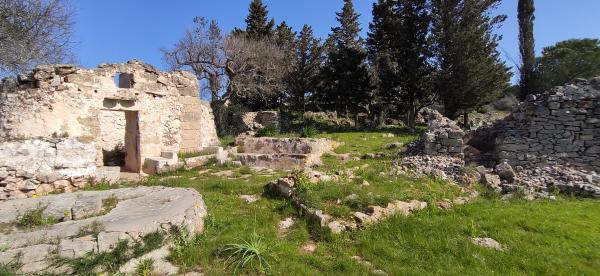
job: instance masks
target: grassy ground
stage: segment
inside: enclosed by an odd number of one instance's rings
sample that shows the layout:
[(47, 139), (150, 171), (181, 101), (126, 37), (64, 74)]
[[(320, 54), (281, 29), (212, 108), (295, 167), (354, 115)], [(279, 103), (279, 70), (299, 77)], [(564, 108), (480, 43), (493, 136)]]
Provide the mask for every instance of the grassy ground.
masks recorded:
[[(600, 261), (600, 201), (567, 198), (554, 201), (527, 202), (518, 200), (502, 201), (495, 198), (480, 198), (468, 205), (458, 206), (446, 212), (430, 207), (409, 217), (394, 217), (368, 229), (337, 235), (332, 235), (309, 223), (290, 202), (266, 196), (251, 204), (243, 202), (238, 196), (262, 194), (264, 185), (286, 172), (256, 172), (246, 167), (222, 167), (208, 165), (201, 168), (151, 177), (146, 184), (194, 188), (203, 195), (209, 210), (204, 233), (177, 246), (170, 259), (186, 271), (198, 270), (210, 275), (246, 274), (250, 275), (264, 273), (275, 275), (370, 275), (378, 268), (390, 275), (427, 275), (434, 274), (455, 275), (568, 274), (597, 275)], [(422, 199), (430, 202), (443, 198), (450, 198), (460, 193), (456, 187), (442, 181), (427, 178), (417, 179), (406, 176), (386, 177), (379, 175), (389, 168), (391, 159), (342, 162), (330, 155), (319, 170), (331, 172), (356, 167), (364, 167), (356, 171), (357, 180), (340, 183), (324, 183), (315, 185), (311, 190), (313, 204), (341, 217), (367, 204), (381, 204), (393, 199)], [(408, 142), (418, 137), (401, 129), (387, 129), (380, 131), (326, 133), (317, 136), (336, 139), (345, 143), (336, 152), (358, 156), (372, 152), (385, 152), (391, 154), (399, 150), (383, 150), (381, 146), (394, 142)], [(259, 253), (269, 264), (269, 268), (258, 269), (257, 265), (237, 269), (227, 262), (229, 253), (224, 250), (228, 244), (249, 240), (254, 233), (262, 238), (257, 246)], [(472, 237), (492, 237), (507, 247), (507, 251), (495, 251), (478, 247), (469, 242)], [(278, 232), (278, 223), (289, 216), (297, 222), (286, 234)], [(332, 203), (338, 199), (342, 200), (351, 193), (360, 196), (357, 202)], [(310, 242), (316, 243), (316, 252), (303, 252), (300, 248)], [(359, 256), (373, 264), (371, 268), (354, 261), (351, 256)], [(371, 183), (366, 188), (360, 185), (363, 179)], [(394, 137), (383, 136), (387, 133), (393, 133)], [(96, 186), (96, 190), (108, 187)]]

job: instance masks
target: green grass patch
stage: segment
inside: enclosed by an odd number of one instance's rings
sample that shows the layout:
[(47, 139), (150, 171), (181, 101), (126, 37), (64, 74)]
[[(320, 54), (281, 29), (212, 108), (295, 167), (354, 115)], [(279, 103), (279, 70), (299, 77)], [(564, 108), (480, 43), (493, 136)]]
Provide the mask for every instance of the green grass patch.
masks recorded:
[[(203, 234), (190, 234), (184, 231), (174, 237), (172, 254), (168, 259), (181, 268), (181, 272), (200, 270), (206, 275), (254, 275), (260, 273), (257, 261), (248, 261), (255, 265), (238, 266), (238, 270), (226, 261), (231, 255), (222, 250), (234, 242), (245, 251), (251, 247), (243, 243), (252, 244), (252, 232), (261, 238), (260, 246), (269, 265), (268, 275), (370, 275), (376, 268), (393, 275), (596, 275), (600, 264), (600, 201), (564, 198), (554, 201), (541, 201), (531, 202), (520, 200), (503, 201), (494, 193), (488, 192), (470, 204), (454, 207), (449, 211), (442, 211), (432, 206), (406, 217), (394, 216), (366, 229), (334, 235), (311, 222), (288, 200), (264, 196), (261, 200), (248, 204), (239, 199), (239, 195), (260, 194), (264, 192), (264, 185), (288, 173), (260, 174), (246, 167), (226, 167), (209, 164), (195, 170), (181, 171), (151, 177), (143, 184), (193, 188), (202, 194), (209, 211)], [(351, 212), (372, 205), (383, 205), (392, 200), (420, 199), (431, 203), (445, 198), (452, 199), (461, 194), (459, 188), (436, 178), (416, 178), (404, 175), (389, 176), (394, 157), (372, 160), (355, 160), (343, 162), (334, 156), (323, 157), (324, 165), (316, 169), (330, 174), (356, 167), (354, 180), (346, 179), (340, 182), (307, 184), (302, 187), (309, 203), (335, 215), (347, 217)], [(408, 143), (418, 138), (419, 132), (413, 134), (402, 128), (356, 131), (344, 130), (319, 134), (315, 137), (336, 139), (344, 144), (335, 151), (360, 156), (365, 153), (382, 152), (392, 155), (404, 149), (384, 150), (384, 145), (395, 142)], [(479, 247), (471, 243), (472, 237), (491, 237), (506, 246), (507, 251), (495, 251)], [(276, 228), (279, 222), (291, 216), (297, 223), (282, 237)], [(311, 240), (316, 242), (316, 252), (304, 253), (300, 248)], [(372, 268), (365, 267), (350, 258), (356, 255), (373, 264)], [(232, 176), (219, 177), (212, 174), (232, 170)], [(114, 254), (104, 259), (120, 262), (119, 256)], [(181, 178), (164, 178), (173, 174)], [(371, 185), (362, 186), (363, 179)]]
[(53, 225), (59, 222), (57, 219), (51, 216), (46, 217), (42, 216), (45, 209), (46, 208), (41, 206), (35, 209), (29, 210), (17, 217), (17, 219), (14, 224), (19, 228), (24, 229), (31, 229), (43, 226)]
[(161, 247), (165, 238), (164, 234), (160, 232), (155, 232), (146, 235), (139, 241), (120, 240), (113, 250), (97, 254), (89, 253), (82, 257), (70, 259), (59, 258), (55, 261), (57, 265), (67, 265), (71, 270), (73, 275), (96, 275), (95, 271), (100, 270), (108, 273), (112, 275), (118, 271), (120, 267), (133, 258), (137, 258), (143, 255)]

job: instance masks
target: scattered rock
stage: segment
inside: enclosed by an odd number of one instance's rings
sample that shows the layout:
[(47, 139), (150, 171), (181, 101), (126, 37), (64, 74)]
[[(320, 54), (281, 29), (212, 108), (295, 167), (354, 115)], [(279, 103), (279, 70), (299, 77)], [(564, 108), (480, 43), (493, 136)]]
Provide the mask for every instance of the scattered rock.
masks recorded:
[(472, 238), (472, 242), (476, 245), (483, 247), (492, 249), (500, 251), (504, 251), (505, 250), (503, 246), (498, 242), (495, 240), (491, 238)]
[(415, 200), (408, 202), (396, 201), (389, 203), (386, 207), (374, 206), (369, 206), (366, 211), (366, 213), (359, 212), (355, 212), (353, 215), (354, 218), (359, 227), (364, 226), (370, 225), (376, 223), (381, 220), (395, 214), (401, 214), (407, 216), (411, 213), (415, 211), (423, 209), (427, 207), (427, 203)]
[(516, 174), (512, 167), (506, 162), (501, 162), (503, 163), (498, 164), (495, 168), (496, 173), (499, 175), (500, 179), (509, 183), (513, 183), (515, 179)]
[(260, 196), (258, 195), (240, 195), (239, 198), (248, 204), (254, 203), (260, 199)]
[(300, 249), (302, 253), (306, 253), (310, 254), (315, 252), (317, 248), (317, 244), (314, 241), (310, 240), (309, 242), (303, 245), (302, 246)]
[(384, 149), (395, 149), (400, 148), (404, 146), (404, 143), (398, 142), (393, 142), (395, 143), (386, 144), (384, 147)]
[(384, 276), (388, 275), (385, 271), (378, 269), (375, 270), (374, 271), (373, 269), (372, 274), (377, 275)]
[(212, 174), (213, 176), (224, 177), (232, 177), (234, 175), (234, 171), (232, 170), (224, 170), (226, 171), (221, 171), (213, 173)]
[(287, 218), (279, 222), (278, 227), (279, 231), (281, 232), (285, 232), (289, 230), (294, 224), (295, 226), (295, 222), (293, 218)]
[(351, 259), (356, 262), (363, 266), (368, 267), (372, 267), (372, 264), (368, 261), (364, 260), (362, 257), (358, 256), (352, 256)]
[(152, 275), (177, 275), (179, 269), (165, 259), (171, 254), (169, 246), (163, 246), (163, 247), (148, 253), (138, 258), (132, 259), (119, 268), (119, 272), (126, 275), (130, 275), (135, 274), (137, 268), (140, 263), (145, 260), (152, 260), (153, 264)]
[(481, 179), (482, 183), (486, 185), (490, 188), (498, 192), (502, 192), (502, 184), (499, 176), (494, 174), (487, 173), (486, 172)]
[(388, 156), (384, 153), (367, 153), (362, 156), (362, 159), (368, 160), (369, 159), (382, 159), (387, 157)]

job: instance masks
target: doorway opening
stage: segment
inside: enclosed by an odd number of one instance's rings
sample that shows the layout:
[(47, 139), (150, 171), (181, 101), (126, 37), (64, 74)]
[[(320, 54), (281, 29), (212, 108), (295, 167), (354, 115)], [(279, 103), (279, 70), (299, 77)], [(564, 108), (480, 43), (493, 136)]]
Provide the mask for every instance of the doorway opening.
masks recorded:
[(121, 172), (131, 172), (138, 173), (141, 171), (140, 144), (139, 119), (137, 111), (124, 111), (102, 110), (100, 116), (100, 120), (102, 140), (102, 150), (104, 166), (113, 167), (120, 167)]

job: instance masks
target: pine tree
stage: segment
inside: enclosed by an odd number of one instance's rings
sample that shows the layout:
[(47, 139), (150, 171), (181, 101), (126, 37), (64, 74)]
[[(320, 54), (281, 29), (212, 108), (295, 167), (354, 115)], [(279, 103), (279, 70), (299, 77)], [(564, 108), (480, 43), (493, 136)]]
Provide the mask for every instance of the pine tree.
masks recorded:
[(536, 92), (536, 84), (535, 65), (536, 61), (533, 28), (535, 18), (534, 14), (535, 10), (534, 4), (534, 0), (518, 0), (518, 7), (519, 33), (519, 44), (522, 63), (520, 70), (520, 96), (522, 100), (529, 94)]
[(510, 76), (509, 69), (500, 58), (500, 54), (497, 50), (498, 42), (501, 37), (493, 33), (494, 28), (506, 19), (505, 15), (490, 16), (491, 12), (497, 7), (501, 0), (432, 0), (432, 29), (435, 53), (438, 67), (438, 89), (445, 108), (445, 114), (453, 119), (462, 112), (465, 127), (469, 127), (468, 113), (489, 102), (508, 86)]
[(378, 92), (384, 102), (397, 106), (402, 104), (407, 112), (407, 125), (413, 129), (415, 125), (415, 114), (423, 107), (432, 103), (432, 84), (431, 79), (432, 67), (427, 60), (430, 56), (428, 38), (429, 28), (431, 20), (427, 0), (380, 0), (373, 6), (373, 21), (370, 25), (369, 38), (367, 42), (371, 59), (376, 66), (379, 87)]
[(354, 114), (356, 122), (359, 111), (367, 111), (370, 104), (369, 94), (372, 89), (371, 80), (368, 67), (366, 63), (366, 52), (363, 46), (363, 42), (359, 35), (360, 29), (358, 21), (359, 16), (354, 10), (353, 4), (351, 0), (344, 0), (344, 6), (341, 12), (337, 13), (337, 21), (341, 24), (337, 27), (332, 28), (332, 34), (328, 40), (330, 47), (327, 61), (321, 72), (321, 83), (319, 89), (319, 98), (321, 106), (347, 115)]
[(266, 37), (271, 37), (273, 33), (274, 19), (268, 20), (268, 11), (266, 5), (263, 4), (262, 0), (252, 0), (249, 9), (249, 13), (245, 21), (247, 25), (245, 33), (250, 38), (254, 39), (258, 39)]
[(295, 42), (294, 64), (291, 72), (287, 80), (290, 100), (290, 104), (295, 110), (305, 112), (307, 103), (306, 96), (314, 93), (317, 83), (317, 79), (321, 64), (323, 60), (322, 56), (323, 48), (319, 40), (314, 37), (312, 28), (308, 25), (304, 25), (302, 30), (298, 35)]
[(287, 25), (285, 21), (284, 21), (279, 24), (275, 30), (274, 35), (274, 42), (285, 51), (288, 52), (293, 53), (295, 40), (295, 33), (290, 26)]

